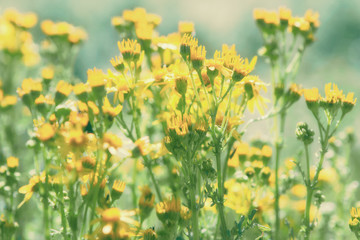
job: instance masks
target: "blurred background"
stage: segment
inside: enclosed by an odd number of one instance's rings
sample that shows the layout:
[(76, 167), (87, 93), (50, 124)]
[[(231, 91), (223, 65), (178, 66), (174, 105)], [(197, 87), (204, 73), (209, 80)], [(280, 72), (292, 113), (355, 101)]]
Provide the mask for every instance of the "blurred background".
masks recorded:
[[(214, 0), (185, 0), (177, 1), (155, 0), (104, 0), (100, 1), (90, 0), (0, 0), (0, 8), (14, 7), (23, 12), (32, 11), (38, 14), (40, 21), (47, 19), (55, 21), (67, 21), (75, 25), (85, 28), (88, 33), (89, 38), (81, 49), (76, 65), (75, 72), (76, 76), (85, 81), (87, 69), (95, 67), (105, 69), (110, 68), (110, 59), (119, 53), (117, 48), (118, 34), (112, 26), (110, 21), (113, 16), (120, 16), (124, 9), (132, 9), (136, 7), (144, 7), (149, 12), (158, 14), (163, 18), (158, 30), (163, 35), (177, 31), (179, 21), (191, 21), (195, 23), (196, 34), (200, 43), (206, 46), (208, 57), (212, 56), (216, 49), (220, 49), (223, 43), (236, 45), (236, 49), (242, 56), (250, 58), (255, 55), (262, 44), (262, 40), (253, 18), (253, 8), (263, 8), (277, 10), (279, 6), (285, 6), (293, 10), (293, 15), (302, 16), (308, 8), (319, 12), (321, 25), (316, 35), (316, 42), (307, 49), (296, 81), (306, 88), (319, 87), (323, 93), (324, 83), (331, 82), (337, 83), (345, 92), (354, 91), (356, 96), (360, 99), (360, 0), (319, 0), (315, 1), (281, 0), (272, 1), (262, 0), (226, 0), (222, 1)], [(295, 139), (294, 131), (297, 121), (304, 121), (315, 124), (303, 101), (299, 101), (290, 111), (290, 117), (287, 123), (286, 132), (291, 141), (287, 142), (285, 155), (291, 155), (299, 143)], [(264, 123), (254, 124), (251, 131), (251, 137), (260, 137), (268, 140), (272, 139), (271, 128), (271, 120)], [(347, 126), (353, 126), (358, 140), (360, 136), (357, 117), (360, 117), (359, 107), (357, 105), (354, 111), (344, 119), (343, 129)], [(270, 82), (270, 67), (260, 57), (255, 72), (264, 82)], [(42, 37), (39, 25), (32, 31), (38, 43)], [(353, 158), (353, 163), (359, 168), (358, 160), (359, 151)]]

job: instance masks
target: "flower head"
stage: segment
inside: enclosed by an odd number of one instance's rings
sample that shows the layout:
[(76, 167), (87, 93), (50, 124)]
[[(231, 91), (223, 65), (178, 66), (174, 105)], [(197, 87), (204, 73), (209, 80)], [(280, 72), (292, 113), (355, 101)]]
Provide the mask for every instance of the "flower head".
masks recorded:
[(125, 61), (129, 62), (130, 61), (137, 61), (140, 55), (141, 49), (141, 47), (139, 43), (137, 43), (137, 40), (131, 40), (129, 39), (125, 40), (125, 39), (120, 42), (118, 42), (118, 47)]
[(12, 157), (8, 157), (6, 160), (8, 169), (9, 168), (10, 169), (16, 169), (19, 165), (19, 159), (15, 157), (11, 156)]

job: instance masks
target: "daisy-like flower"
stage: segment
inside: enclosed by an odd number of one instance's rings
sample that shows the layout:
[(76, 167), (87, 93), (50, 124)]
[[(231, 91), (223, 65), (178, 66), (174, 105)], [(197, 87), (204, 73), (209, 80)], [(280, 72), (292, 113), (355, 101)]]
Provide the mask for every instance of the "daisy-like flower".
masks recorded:
[(111, 195), (113, 200), (115, 200), (119, 198), (120, 198), (123, 193), (125, 189), (126, 183), (123, 181), (119, 180), (115, 180), (112, 187)]
[[(262, 90), (266, 92), (267, 91), (266, 84), (260, 80), (257, 76), (249, 76), (251, 75), (247, 76), (234, 87), (236, 88), (235, 91), (239, 92), (236, 94), (246, 93), (247, 95), (248, 100), (247, 102), (247, 106), (250, 111), (250, 112), (254, 112), (255, 107), (256, 107), (260, 114), (264, 116), (264, 110), (267, 106), (266, 104), (269, 100), (265, 98), (260, 95), (260, 91)], [(236, 86), (239, 86), (238, 89)]]
[(197, 46), (193, 45), (192, 47), (191, 45), (191, 53), (190, 58), (192, 62), (194, 68), (196, 69), (200, 69), (203, 65), (203, 63), (206, 57), (206, 51), (204, 46)]
[(44, 142), (45, 142), (53, 138), (54, 137), (56, 132), (53, 126), (49, 123), (46, 123), (39, 127), (39, 128), (36, 133), (37, 138), (41, 141)]
[(257, 60), (257, 56), (256, 56), (249, 62), (248, 58), (244, 59), (238, 58), (234, 64), (233, 73), (232, 79), (236, 82), (238, 82), (240, 81), (254, 70)]
[(122, 106), (120, 105), (115, 106), (117, 107), (113, 107), (110, 103), (107, 97), (105, 97), (104, 100), (102, 107), (102, 109), (103, 113), (107, 115), (111, 118), (113, 119), (114, 118), (121, 112), (122, 108)]
[(29, 182), (30, 183), (19, 188), (19, 193), (24, 194), (25, 194), (24, 200), (18, 205), (18, 209), (19, 208), (25, 203), (30, 200), (34, 192), (38, 191), (38, 184), (41, 182), (45, 182), (45, 172), (44, 172), (39, 176), (37, 176), (37, 175), (30, 178)]
[(72, 85), (68, 83), (63, 80), (60, 80), (57, 85), (56, 89), (55, 100), (56, 105), (60, 104), (62, 102), (69, 96), (72, 91)]
[(138, 42), (137, 44), (137, 40), (131, 40), (129, 39), (125, 40), (125, 39), (120, 42), (118, 42), (118, 47), (123, 57), (126, 62), (135, 61), (133, 62), (137, 61), (140, 56), (141, 48), (141, 46)]
[(136, 229), (131, 226), (139, 226), (138, 222), (131, 218), (137, 213), (134, 211), (129, 211), (121, 210), (117, 208), (109, 208), (101, 211), (101, 218), (97, 221), (100, 221), (100, 225), (98, 231), (98, 236), (101, 239), (128, 239), (131, 237), (135, 236)]

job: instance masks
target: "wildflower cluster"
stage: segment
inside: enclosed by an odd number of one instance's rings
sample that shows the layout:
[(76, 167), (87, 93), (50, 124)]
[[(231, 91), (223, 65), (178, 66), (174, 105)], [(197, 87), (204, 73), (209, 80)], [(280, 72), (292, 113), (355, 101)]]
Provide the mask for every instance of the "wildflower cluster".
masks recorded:
[[(65, 22), (42, 21), (40, 25), (44, 38), (39, 52), (33, 51), (30, 59), (41, 58), (41, 64), (32, 75), (21, 76), (22, 82), (17, 83), (12, 72), (0, 77), (0, 123), (16, 123), (21, 99), (28, 136), (26, 155), (16, 155), (18, 147), (10, 136), (11, 130), (4, 129), (8, 136), (0, 138), (0, 195), (4, 212), (0, 218), (0, 234), (4, 239), (21, 238), (22, 231), (17, 231), (26, 220), (21, 217), (20, 211), (33, 211), (42, 215), (42, 233), (46, 239), (194, 239), (284, 239), (287, 230), (289, 238), (302, 237), (308, 239), (323, 214), (325, 219), (321, 229), (329, 228), (329, 221), (341, 224), (334, 214), (320, 213), (321, 205), (326, 204), (324, 195), (335, 189), (340, 193), (353, 192), (345, 188), (347, 172), (340, 172), (337, 164), (344, 154), (336, 140), (352, 149), (355, 137), (349, 132), (339, 140), (335, 134), (344, 116), (352, 110), (356, 102), (353, 92), (346, 95), (335, 85), (325, 84), (325, 97), (321, 97), (317, 89), (304, 89), (294, 81), (304, 51), (314, 40), (314, 35), (319, 25), (318, 14), (308, 11), (303, 18), (292, 17), (290, 9), (280, 8), (279, 13), (256, 9), (254, 15), (264, 40), (264, 47), (259, 51), (270, 63), (273, 73), (272, 89), (273, 95), (272, 107), (268, 109), (269, 100), (264, 95), (269, 85), (253, 74), (258, 56), (248, 58), (240, 55), (234, 45), (224, 45), (211, 56), (196, 35), (194, 23), (181, 21), (176, 32), (161, 37), (156, 30), (162, 18), (140, 7), (112, 18), (111, 22), (119, 34), (118, 51), (110, 61), (111, 69), (103, 70), (95, 67), (87, 71), (87, 78), (82, 81), (74, 76), (73, 67), (79, 48), (87, 38), (85, 30)], [(302, 151), (286, 159), (283, 167), (281, 152), (285, 145), (284, 127), (287, 111), (303, 96), (317, 123), (320, 139), (320, 159), (316, 168), (311, 167), (309, 149), (314, 141), (315, 132), (305, 123), (298, 123), (295, 136), (304, 144), (305, 158)], [(38, 22), (35, 14), (19, 14), (14, 10), (6, 10), (0, 21), (8, 37), (0, 38), (0, 50), (11, 57), (5, 61), (21, 60), (27, 66), (28, 53), (21, 50), (32, 38), (28, 30)], [(259, 139), (245, 141), (249, 124), (275, 117), (273, 142)], [(354, 209), (350, 223), (351, 231), (358, 232), (356, 226), (357, 213)], [(323, 166), (325, 154), (330, 148), (334, 156)], [(338, 208), (345, 209), (348, 202), (352, 204), (354, 198), (348, 197)], [(302, 169), (301, 158), (306, 159), (306, 171)], [(343, 182), (339, 187), (334, 180), (334, 175)], [(20, 46), (14, 46), (7, 42), (14, 39)], [(348, 156), (342, 169), (348, 169)], [(3, 113), (9, 114), (10, 118), (3, 118)]]
[(358, 240), (360, 238), (359, 227), (359, 213), (360, 209), (358, 208), (353, 207), (351, 210), (351, 218), (349, 220), (349, 225), (350, 229), (355, 235)]

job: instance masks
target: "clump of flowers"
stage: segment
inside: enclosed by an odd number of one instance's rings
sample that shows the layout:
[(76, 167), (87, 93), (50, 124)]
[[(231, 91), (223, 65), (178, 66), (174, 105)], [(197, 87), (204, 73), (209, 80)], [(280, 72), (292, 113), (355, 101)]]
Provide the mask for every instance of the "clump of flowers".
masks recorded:
[[(0, 129), (6, 133), (4, 145), (0, 135), (0, 206), (5, 206), (0, 218), (0, 235), (6, 239), (20, 238), (26, 219), (21, 216), (20, 211), (34, 211), (34, 222), (42, 221), (41, 232), (31, 236), (43, 235), (45, 239), (190, 239), (290, 239), (316, 237), (324, 232), (332, 232), (330, 222), (343, 227), (334, 205), (343, 210), (353, 203), (351, 195), (357, 187), (347, 188), (348, 163), (355, 140), (352, 131), (337, 135), (337, 131), (345, 116), (353, 110), (356, 100), (354, 93), (345, 94), (336, 84), (325, 84), (325, 96), (320, 95), (318, 88), (305, 89), (295, 80), (305, 49), (310, 48), (319, 25), (318, 14), (308, 10), (303, 17), (294, 17), (288, 8), (280, 8), (278, 12), (256, 9), (253, 14), (265, 43), (258, 53), (270, 63), (273, 76), (271, 84), (264, 82), (262, 77), (255, 75), (258, 56), (242, 56), (234, 45), (224, 45), (212, 54), (197, 35), (193, 22), (180, 22), (176, 32), (161, 36), (156, 30), (162, 18), (141, 8), (134, 8), (112, 18), (111, 23), (119, 34), (118, 51), (109, 62), (110, 69), (93, 68), (88, 70), (86, 79), (77, 79), (72, 71), (78, 51), (87, 36), (85, 30), (66, 22), (41, 21), (40, 27), (45, 39), (38, 51), (29, 31), (38, 21), (33, 13), (23, 14), (7, 9), (0, 18), (0, 36), (0, 52), (13, 60), (20, 60), (26, 66), (32, 66), (40, 61), (41, 65), (32, 76), (25, 75), (21, 83), (0, 74), (0, 113), (9, 114), (5, 125), (0, 115), (0, 127), (16, 121), (21, 103), (26, 115), (28, 140), (24, 149), (29, 156), (16, 155), (18, 146), (10, 129)], [(291, 137), (285, 135), (285, 124), (288, 111), (303, 97), (318, 127), (318, 132), (312, 130), (312, 124), (301, 122), (296, 127), (296, 137), (305, 148), (284, 159), (282, 151)], [(274, 118), (273, 139), (249, 139), (249, 124)], [(311, 166), (312, 155), (310, 150), (317, 133), (320, 140), (319, 158), (316, 168)], [(359, 236), (359, 209), (353, 208), (349, 224), (351, 231)], [(336, 200), (327, 200), (330, 192), (334, 192)], [(265, 94), (269, 88), (272, 94), (271, 102)], [(347, 235), (335, 235), (340, 239)], [(31, 162), (23, 164), (28, 158)]]

